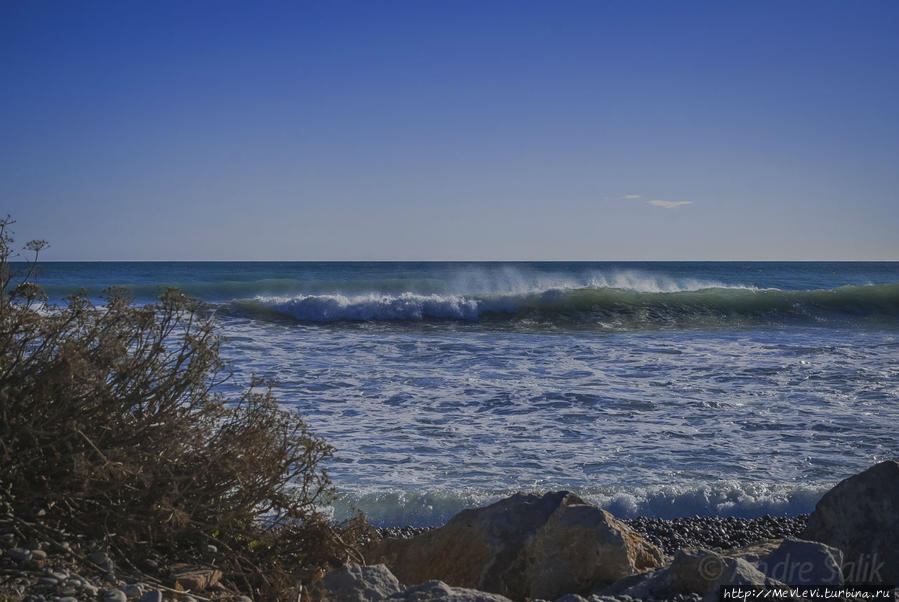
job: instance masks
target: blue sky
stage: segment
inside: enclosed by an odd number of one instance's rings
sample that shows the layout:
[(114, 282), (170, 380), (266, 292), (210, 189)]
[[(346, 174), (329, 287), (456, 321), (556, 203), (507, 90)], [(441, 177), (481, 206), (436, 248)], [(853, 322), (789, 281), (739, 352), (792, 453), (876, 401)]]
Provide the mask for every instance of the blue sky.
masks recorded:
[(899, 2), (667, 2), (623, 1), (207, 2), (68, 2), (4, 0), (0, 2), (0, 210), (14, 214), (18, 239), (49, 238), (48, 259), (252, 259), (256, 260), (453, 259), (725, 260), (730, 259), (899, 259)]

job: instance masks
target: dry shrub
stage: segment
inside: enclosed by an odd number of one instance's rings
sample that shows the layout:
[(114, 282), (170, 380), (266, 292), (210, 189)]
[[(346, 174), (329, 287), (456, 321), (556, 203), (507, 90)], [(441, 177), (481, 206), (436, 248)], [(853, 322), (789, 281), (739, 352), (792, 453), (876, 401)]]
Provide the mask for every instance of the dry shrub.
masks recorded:
[(44, 242), (31, 242), (25, 247), (35, 254), (21, 275), (13, 275), (9, 218), (0, 221), (0, 490), (3, 504), (20, 514), (42, 509), (45, 519), (91, 537), (115, 536), (131, 559), (162, 552), (168, 560), (190, 559), (209, 542), (226, 552), (223, 570), (239, 588), (267, 599), (282, 599), (297, 580), (351, 557), (365, 521), (333, 525), (317, 509), (333, 491), (321, 464), (333, 449), (311, 433), (297, 414), (281, 409), (266, 387), (253, 387), (234, 400), (215, 392), (227, 375), (220, 357), (214, 317), (201, 303), (172, 289), (152, 305), (134, 306), (123, 293), (112, 291), (99, 308), (82, 296), (70, 297), (64, 306), (47, 306), (44, 294), (34, 281), (33, 269)]

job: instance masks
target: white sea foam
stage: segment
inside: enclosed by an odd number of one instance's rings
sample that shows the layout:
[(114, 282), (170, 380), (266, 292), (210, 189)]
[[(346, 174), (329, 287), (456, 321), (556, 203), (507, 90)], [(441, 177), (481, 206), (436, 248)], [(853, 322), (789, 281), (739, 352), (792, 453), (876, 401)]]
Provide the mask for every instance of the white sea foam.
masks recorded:
[(445, 318), (467, 320), (476, 320), (480, 312), (480, 301), (457, 296), (407, 294), (393, 295), (372, 293), (352, 296), (337, 294), (315, 295), (302, 295), (295, 297), (257, 297), (257, 301), (264, 306), (302, 321), (321, 322), (340, 320), (420, 320), (430, 318)]
[(759, 290), (755, 286), (727, 284), (717, 281), (689, 278), (676, 278), (659, 275), (654, 275), (638, 271), (619, 271), (608, 274), (597, 273), (590, 278), (589, 286), (596, 288), (609, 288), (626, 290), (645, 293), (667, 293), (695, 291), (714, 289)]
[(455, 294), (472, 295), (514, 295), (537, 294), (551, 290), (566, 290), (586, 288), (608, 288), (649, 293), (662, 293), (695, 291), (713, 288), (755, 290), (754, 285), (728, 284), (720, 281), (697, 278), (676, 277), (635, 269), (591, 270), (579, 274), (565, 273), (532, 273), (513, 266), (505, 266), (501, 269), (488, 270), (469, 268), (454, 275), (447, 289)]
[[(589, 502), (606, 509), (619, 518), (633, 518), (639, 516), (662, 518), (673, 518), (693, 516), (728, 516), (750, 518), (764, 515), (791, 516), (810, 512), (828, 487), (807, 485), (785, 485), (750, 483), (728, 480), (699, 485), (684, 484), (635, 487), (570, 488), (560, 486), (522, 491), (526, 493), (542, 494), (552, 490), (570, 490)], [(520, 490), (490, 490), (461, 489), (449, 490), (358, 492), (342, 495), (333, 506), (334, 516), (339, 519), (349, 518), (355, 509), (361, 509), (372, 523), (378, 526), (440, 526), (462, 509), (485, 506)]]

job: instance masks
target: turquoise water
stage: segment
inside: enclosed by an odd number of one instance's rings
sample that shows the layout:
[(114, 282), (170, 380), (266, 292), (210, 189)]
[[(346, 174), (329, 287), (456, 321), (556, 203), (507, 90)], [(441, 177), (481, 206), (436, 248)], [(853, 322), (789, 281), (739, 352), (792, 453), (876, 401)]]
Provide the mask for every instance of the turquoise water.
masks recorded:
[(80, 289), (99, 301), (106, 286), (126, 286), (140, 303), (150, 300), (167, 286), (176, 286), (215, 305), (225, 338), (223, 352), (237, 370), (237, 387), (253, 374), (277, 380), (281, 403), (298, 408), (316, 431), (339, 450), (329, 469), (343, 496), (334, 507), (339, 516), (358, 506), (378, 524), (437, 524), (464, 506), (483, 503), (516, 490), (571, 489), (621, 515), (671, 516), (705, 514), (749, 516), (806, 512), (833, 483), (884, 458), (899, 456), (899, 262), (876, 263), (46, 263), (39, 279), (55, 301)]

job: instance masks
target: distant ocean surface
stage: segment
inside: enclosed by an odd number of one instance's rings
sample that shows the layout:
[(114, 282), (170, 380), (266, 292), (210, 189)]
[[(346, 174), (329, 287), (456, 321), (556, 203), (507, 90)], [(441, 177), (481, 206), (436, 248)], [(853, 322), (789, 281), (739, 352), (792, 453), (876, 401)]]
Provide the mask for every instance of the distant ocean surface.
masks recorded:
[(464, 507), (486, 503), (514, 491), (572, 490), (622, 516), (757, 515), (808, 513), (826, 489), (853, 473), (899, 453), (899, 263), (375, 263), (113, 262), (109, 263), (43, 263), (39, 281), (56, 302), (79, 289), (98, 300), (106, 286), (126, 286), (138, 302), (150, 301), (166, 287), (177, 287), (216, 306), (225, 340), (222, 352), (235, 368), (238, 388), (253, 375), (275, 379), (281, 403), (298, 408), (314, 430), (338, 449), (328, 468), (341, 493), (334, 512), (341, 517), (357, 506), (377, 525), (437, 525)]

